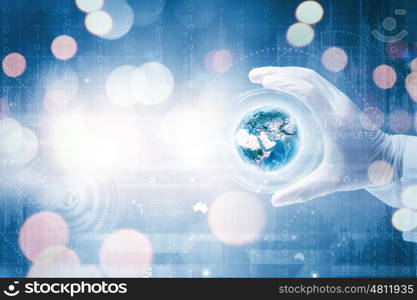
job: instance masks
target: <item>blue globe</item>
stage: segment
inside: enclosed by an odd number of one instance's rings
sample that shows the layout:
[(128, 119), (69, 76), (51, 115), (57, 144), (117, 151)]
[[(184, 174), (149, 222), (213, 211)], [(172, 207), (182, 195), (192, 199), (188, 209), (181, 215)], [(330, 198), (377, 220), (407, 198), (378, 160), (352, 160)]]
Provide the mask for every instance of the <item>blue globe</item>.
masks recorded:
[(296, 155), (300, 141), (297, 124), (293, 118), (285, 111), (277, 107), (265, 106), (247, 113), (239, 123), (235, 132), (235, 145), (239, 155), (244, 162), (262, 171), (268, 172), (279, 170), (290, 162)]

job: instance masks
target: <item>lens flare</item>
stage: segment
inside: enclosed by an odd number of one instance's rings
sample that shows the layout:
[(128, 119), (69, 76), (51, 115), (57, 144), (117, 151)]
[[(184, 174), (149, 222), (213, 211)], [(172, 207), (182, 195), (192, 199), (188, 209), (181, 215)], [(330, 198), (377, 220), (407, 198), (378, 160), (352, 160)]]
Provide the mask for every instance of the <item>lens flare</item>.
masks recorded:
[(53, 246), (66, 246), (69, 240), (69, 229), (64, 219), (53, 212), (45, 211), (34, 214), (27, 219), (22, 226), (19, 233), (19, 245), (25, 257), (32, 261), (34, 261), (43, 250)]
[(14, 78), (21, 76), (24, 72), (26, 68), (26, 61), (25, 57), (18, 53), (11, 53), (7, 55), (6, 55), (2, 62), (2, 64), (3, 72), (8, 76)]
[(81, 172), (92, 172), (96, 174), (111, 173), (115, 173), (129, 168), (133, 165), (143, 160), (144, 154), (144, 146), (141, 140), (141, 134), (137, 120), (128, 114), (116, 114), (108, 112), (104, 112), (100, 114), (93, 114), (85, 115), (78, 113), (71, 113), (54, 117), (48, 126), (47, 141), (51, 145), (52, 157), (57, 163), (68, 171)]
[(313, 29), (310, 25), (302, 23), (296, 23), (292, 25), (291, 25), (287, 31), (286, 36), (288, 43), (295, 47), (304, 47), (310, 44), (313, 40), (315, 34)]
[(142, 277), (152, 261), (152, 245), (146, 236), (132, 229), (122, 229), (108, 235), (103, 242), (100, 249), (99, 258), (101, 267), (105, 274), (110, 277)]
[(297, 8), (295, 14), (298, 21), (307, 24), (313, 24), (317, 23), (322, 19), (324, 12), (323, 8), (318, 2), (314, 1), (305, 1), (300, 4)]
[(208, 215), (208, 223), (211, 230), (217, 239), (224, 243), (232, 245), (243, 245), (254, 241), (260, 237), (264, 228), (266, 221), (266, 216), (263, 205), (260, 202), (255, 196), (244, 192), (236, 191), (231, 191), (220, 196), (214, 200), (210, 207)]

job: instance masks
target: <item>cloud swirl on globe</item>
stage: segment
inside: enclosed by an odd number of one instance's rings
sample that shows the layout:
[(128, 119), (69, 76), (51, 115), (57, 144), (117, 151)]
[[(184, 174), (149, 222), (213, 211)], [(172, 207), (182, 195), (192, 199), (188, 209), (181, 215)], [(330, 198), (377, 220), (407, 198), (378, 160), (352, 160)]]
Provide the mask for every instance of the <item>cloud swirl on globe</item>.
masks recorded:
[(295, 156), (300, 142), (298, 128), (294, 119), (285, 111), (276, 107), (265, 106), (250, 112), (245, 115), (236, 128), (235, 137), (235, 144), (239, 155), (244, 162), (264, 172), (276, 171), (287, 165)]

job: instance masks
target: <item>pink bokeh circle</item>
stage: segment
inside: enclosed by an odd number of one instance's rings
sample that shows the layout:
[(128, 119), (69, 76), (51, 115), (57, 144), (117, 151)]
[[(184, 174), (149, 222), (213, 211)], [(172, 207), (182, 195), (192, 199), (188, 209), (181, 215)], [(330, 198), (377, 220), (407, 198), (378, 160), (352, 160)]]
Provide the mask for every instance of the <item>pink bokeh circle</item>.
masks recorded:
[(387, 65), (380, 65), (374, 69), (373, 74), (373, 78), (374, 82), (379, 88), (384, 89), (388, 89), (393, 87), (397, 80), (397, 75), (395, 71), (391, 66)]
[(112, 233), (105, 238), (99, 252), (99, 258), (101, 267), (105, 274), (110, 277), (142, 277), (152, 262), (152, 246), (148, 238), (144, 234), (132, 229), (122, 229)]
[(51, 50), (53, 54), (57, 59), (64, 60), (68, 60), (75, 56), (75, 55), (77, 51), (77, 44), (75, 40), (70, 36), (66, 35), (60, 35), (54, 39), (51, 45)]
[(26, 68), (26, 61), (25, 57), (20, 54), (15, 52), (16, 53), (11, 53), (6, 56), (3, 60), (2, 63), (2, 67), (5, 74), (10, 77), (15, 78), (21, 76), (24, 72)]
[(39, 254), (45, 249), (54, 246), (66, 246), (69, 240), (69, 232), (68, 225), (62, 217), (53, 212), (43, 211), (30, 216), (23, 224), (19, 233), (19, 245), (23, 253), (27, 259), (34, 261)]

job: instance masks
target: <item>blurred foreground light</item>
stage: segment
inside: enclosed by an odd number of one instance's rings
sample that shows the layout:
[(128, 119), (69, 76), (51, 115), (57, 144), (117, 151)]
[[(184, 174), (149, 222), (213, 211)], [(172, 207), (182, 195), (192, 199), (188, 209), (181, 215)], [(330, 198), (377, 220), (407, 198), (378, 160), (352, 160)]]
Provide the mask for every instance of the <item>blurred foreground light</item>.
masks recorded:
[[(55, 90), (59, 90), (65, 93), (67, 97), (71, 99), (78, 93), (79, 87), (79, 81), (77, 73), (68, 67), (55, 67), (48, 70), (44, 76), (43, 80), (44, 82), (44, 89), (47, 91)], [(62, 100), (65, 101), (65, 99)]]
[(407, 111), (400, 109), (391, 112), (389, 120), (390, 129), (394, 132), (397, 133), (404, 133), (408, 131), (410, 127), (410, 119), (409, 114)]
[(11, 53), (7, 55), (6, 55), (2, 62), (2, 67), (3, 71), (7, 76), (15, 78), (21, 76), (24, 72), (26, 68), (26, 61), (25, 57), (18, 53)]
[(220, 196), (214, 200), (209, 209), (208, 218), (208, 223), (211, 230), (217, 239), (224, 243), (234, 245), (243, 245), (254, 241), (258, 239), (262, 233), (266, 222), (266, 215), (262, 204), (254, 195), (239, 191), (231, 191)]
[(106, 92), (112, 102), (120, 106), (128, 107), (140, 103), (146, 105), (156, 105), (165, 102), (172, 94), (174, 87), (174, 79), (170, 70), (163, 65), (157, 62), (150, 62), (136, 68), (132, 66), (127, 65), (119, 67), (112, 71), (106, 82)]
[(68, 60), (75, 56), (75, 55), (77, 51), (77, 44), (75, 40), (70, 36), (66, 35), (60, 35), (54, 39), (51, 45), (51, 50), (53, 54), (57, 59), (64, 60)]
[(142, 277), (152, 261), (152, 246), (148, 238), (144, 235), (133, 229), (122, 229), (112, 233), (106, 237), (101, 246), (99, 254), (100, 265), (105, 274), (110, 277)]
[(164, 65), (160, 63), (156, 62), (151, 62), (144, 64), (135, 70), (133, 79), (142, 78), (146, 78), (146, 80), (141, 80), (141, 82), (146, 83), (146, 92), (144, 96), (142, 96), (139, 90), (140, 88), (140, 84), (138, 84), (137, 80), (132, 84), (134, 93), (139, 102), (145, 105), (155, 105), (160, 104), (166, 101), (171, 95), (173, 91), (174, 87), (174, 78), (170, 70)]
[(126, 1), (122, 0), (106, 0), (102, 9), (105, 12), (109, 15), (112, 20), (111, 30), (105, 33), (99, 34), (102, 38), (114, 40), (122, 37), (128, 33), (133, 26), (134, 18), (134, 14), (132, 9)]
[(34, 261), (44, 249), (54, 246), (66, 246), (69, 240), (69, 229), (64, 219), (53, 212), (45, 211), (43, 212), (37, 213), (29, 217), (22, 226), (19, 233), (19, 245), (23, 253), (27, 259)]
[(92, 12), (99, 10), (103, 7), (104, 1), (105, 0), (75, 0), (77, 6), (81, 11), (89, 13)]
[(191, 106), (181, 105), (170, 111), (164, 120), (162, 127), (162, 137), (170, 144), (170, 148), (174, 150), (176, 154), (181, 158), (181, 162), (188, 166), (193, 167), (204, 165), (207, 164), (209, 152), (212, 150), (213, 136), (208, 128), (210, 123), (207, 117), (207, 114)]
[(63, 111), (66, 105), (70, 102), (71, 98), (66, 92), (60, 89), (52, 89), (48, 91), (47, 91), (44, 98), (44, 105), (48, 112), (54, 113), (61, 112)]
[(22, 126), (22, 141), (21, 145), (17, 151), (10, 154), (9, 157), (11, 164), (23, 165), (28, 163), (34, 159), (38, 153), (39, 147), (39, 142), (37, 137), (34, 132), (30, 129)]
[(406, 77), (405, 84), (406, 89), (409, 95), (412, 100), (417, 102), (417, 72), (412, 72)]
[(18, 151), (22, 147), (23, 141), (23, 131), (20, 125), (15, 119), (11, 118), (6, 118), (4, 119), (0, 119), (0, 154), (8, 156)]
[(0, 98), (0, 119), (8, 116), (10, 111), (10, 107), (7, 100), (3, 98)]
[(385, 121), (385, 116), (383, 112), (377, 107), (373, 106), (368, 106), (370, 107), (366, 107), (360, 115), (360, 121), (364, 129), (369, 130), (377, 130), (381, 128)]
[(392, 225), (398, 230), (403, 232), (407, 232), (417, 228), (417, 211), (409, 209), (410, 208), (401, 208), (394, 212), (394, 213), (392, 217)]
[[(106, 83), (106, 92), (112, 102), (117, 105), (126, 107), (134, 105), (139, 102), (139, 97), (143, 97), (145, 95), (147, 87), (146, 84), (146, 77), (140, 77), (139, 74), (134, 75), (136, 68), (132, 66), (126, 65), (114, 69), (108, 77)], [(133, 86), (138, 93), (135, 97), (133, 90), (132, 92)]]
[(307, 24), (313, 24), (317, 23), (322, 19), (324, 12), (323, 8), (318, 2), (314, 1), (305, 1), (300, 4), (297, 8), (295, 14), (298, 21)]
[(93, 34), (98, 36), (102, 36), (108, 33), (112, 30), (113, 25), (113, 21), (111, 16), (106, 12), (104, 11), (94, 11), (96, 12), (89, 13), (85, 18), (85, 25), (88, 31)]
[(392, 165), (385, 161), (381, 160), (378, 160), (371, 163), (368, 168), (368, 178), (370, 182), (376, 185), (384, 185), (389, 183), (393, 180), (394, 174), (394, 170), (392, 166)]
[(289, 27), (287, 31), (286, 36), (288, 43), (295, 47), (304, 47), (308, 45), (312, 42), (313, 39), (315, 34), (313, 29), (310, 25), (302, 23), (295, 23)]
[(346, 66), (348, 62), (348, 57), (345, 51), (342, 49), (338, 47), (332, 47), (325, 50), (322, 56), (321, 61), (323, 65), (328, 71), (336, 73), (342, 71)]
[(408, 208), (416, 210), (417, 208), (417, 185), (413, 185), (409, 187), (408, 187), (402, 192), (401, 199), (403, 204)]
[(47, 278), (74, 277), (78, 277), (81, 267), (79, 258), (77, 254), (72, 250), (63, 246), (52, 246), (42, 250), (33, 262), (26, 277), (33, 278)]
[(391, 66), (387, 65), (380, 65), (374, 69), (373, 74), (373, 80), (374, 82), (379, 88), (384, 89), (388, 89), (393, 87), (397, 80), (397, 75), (395, 71)]
[(60, 115), (52, 119), (49, 125), (49, 130), (48, 143), (51, 145), (53, 157), (57, 163), (68, 170), (76, 172), (86, 172), (115, 173), (131, 167), (145, 158), (144, 151), (144, 146), (141, 142), (141, 132), (139, 126), (132, 116), (125, 114), (121, 115), (106, 113), (91, 115), (73, 114)]

